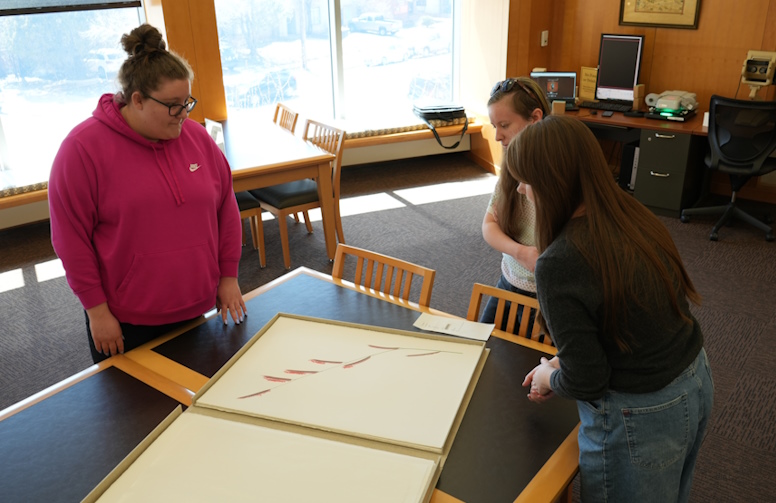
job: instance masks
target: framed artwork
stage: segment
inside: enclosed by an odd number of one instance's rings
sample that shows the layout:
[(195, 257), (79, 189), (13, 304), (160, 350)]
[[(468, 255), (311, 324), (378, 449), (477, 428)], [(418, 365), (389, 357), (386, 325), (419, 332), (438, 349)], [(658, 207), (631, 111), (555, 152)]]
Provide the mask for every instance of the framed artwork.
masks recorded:
[(374, 327), (348, 326), (328, 320), (305, 319), (283, 314), (276, 317), (205, 385), (193, 399), (197, 406), (272, 420), (442, 453), (448, 441), (468, 390), (473, 387), (484, 348), (484, 342), (423, 334), (378, 330)]
[(697, 29), (700, 6), (700, 0), (621, 0), (620, 17), (619, 24), (622, 25), (693, 29)]

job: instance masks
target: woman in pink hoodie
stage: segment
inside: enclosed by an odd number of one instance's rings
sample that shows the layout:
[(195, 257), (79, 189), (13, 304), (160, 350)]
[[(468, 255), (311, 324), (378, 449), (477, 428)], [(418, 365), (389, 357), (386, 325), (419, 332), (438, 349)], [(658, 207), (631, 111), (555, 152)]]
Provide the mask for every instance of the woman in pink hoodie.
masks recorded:
[(122, 37), (121, 43), (129, 55), (117, 75), (123, 91), (102, 96), (92, 116), (74, 128), (63, 142), (53, 163), (49, 183), (52, 243), (65, 268), (68, 283), (86, 310), (89, 341), (95, 362), (140, 345), (216, 307), (220, 309), (223, 322), (227, 324), (227, 311), (238, 324), (246, 313), (237, 278), (241, 247), (241, 223), (232, 185), (231, 171), (225, 157), (201, 125), (187, 118), (197, 101), (190, 94), (193, 73), (186, 60), (167, 50), (159, 30), (145, 23)]

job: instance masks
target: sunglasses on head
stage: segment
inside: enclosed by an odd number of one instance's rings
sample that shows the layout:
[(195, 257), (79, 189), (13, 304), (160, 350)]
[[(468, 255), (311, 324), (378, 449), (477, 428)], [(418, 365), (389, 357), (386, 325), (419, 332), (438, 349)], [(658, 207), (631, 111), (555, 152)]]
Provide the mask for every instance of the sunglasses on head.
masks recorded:
[(495, 95), (498, 92), (504, 93), (508, 93), (513, 90), (515, 86), (517, 86), (529, 95), (532, 99), (537, 99), (536, 95), (518, 79), (510, 78), (496, 83), (491, 91), (491, 96)]

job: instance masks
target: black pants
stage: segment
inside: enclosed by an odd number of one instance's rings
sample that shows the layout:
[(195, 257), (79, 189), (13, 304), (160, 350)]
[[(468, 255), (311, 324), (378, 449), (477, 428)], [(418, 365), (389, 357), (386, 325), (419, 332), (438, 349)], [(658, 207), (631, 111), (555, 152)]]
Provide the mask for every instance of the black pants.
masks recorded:
[[(193, 320), (184, 320), (184, 321), (155, 326), (134, 325), (126, 323), (120, 323), (124, 341), (124, 351), (126, 352), (134, 348), (138, 347), (187, 323)], [(88, 315), (85, 311), (87, 333), (89, 345), (93, 361), (97, 363), (109, 357), (97, 351), (94, 342), (92, 335)]]

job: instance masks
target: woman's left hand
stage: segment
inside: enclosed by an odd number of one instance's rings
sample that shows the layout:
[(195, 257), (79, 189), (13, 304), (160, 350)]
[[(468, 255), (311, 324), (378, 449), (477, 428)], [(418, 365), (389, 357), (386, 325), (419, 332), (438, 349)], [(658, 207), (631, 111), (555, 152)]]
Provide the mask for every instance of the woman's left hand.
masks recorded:
[(523, 384), (524, 387), (530, 387), (530, 391), (528, 395), (528, 399), (537, 403), (541, 403), (553, 397), (554, 395), (550, 386), (550, 378), (551, 374), (559, 369), (559, 363), (557, 357), (551, 360), (541, 357), (539, 365), (526, 375)]
[(217, 291), (217, 300), (216, 307), (220, 310), (223, 323), (227, 325), (227, 313), (230, 313), (232, 318), (236, 324), (241, 323), (247, 314), (246, 308), (239, 286), (238, 281), (236, 277), (221, 277)]

